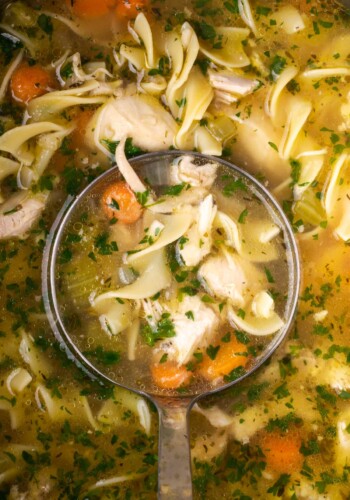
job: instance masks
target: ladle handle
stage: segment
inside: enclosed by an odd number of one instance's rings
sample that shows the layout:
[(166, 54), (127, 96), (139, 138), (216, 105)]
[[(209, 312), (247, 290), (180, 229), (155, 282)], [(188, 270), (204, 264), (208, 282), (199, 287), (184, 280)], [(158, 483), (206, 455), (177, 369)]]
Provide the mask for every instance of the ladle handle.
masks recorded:
[(157, 401), (157, 406), (159, 414), (159, 443), (158, 462), (159, 466), (158, 473), (158, 500), (175, 500), (192, 499), (192, 482), (190, 452), (189, 437), (188, 412), (189, 406), (187, 402), (179, 400), (178, 404), (168, 404), (162, 401)]

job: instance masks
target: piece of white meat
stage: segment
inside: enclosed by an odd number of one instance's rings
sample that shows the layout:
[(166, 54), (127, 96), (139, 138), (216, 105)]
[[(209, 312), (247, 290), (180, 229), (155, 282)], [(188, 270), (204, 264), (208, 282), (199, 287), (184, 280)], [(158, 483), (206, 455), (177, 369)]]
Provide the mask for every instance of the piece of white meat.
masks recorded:
[(194, 159), (192, 156), (185, 155), (177, 159), (177, 162), (170, 167), (170, 184), (176, 184), (187, 183), (194, 187), (201, 187), (210, 188), (214, 182), (216, 177), (217, 165), (212, 163), (207, 163), (203, 165), (194, 165)]
[(0, 207), (0, 240), (16, 237), (24, 237), (25, 235), (40, 216), (45, 206), (45, 196), (29, 197), (22, 197), (17, 197), (19, 201), (16, 201), (16, 196), (8, 200)]
[(174, 360), (180, 365), (189, 362), (194, 352), (199, 348), (204, 348), (209, 345), (216, 332), (219, 325), (219, 319), (213, 309), (203, 303), (198, 296), (185, 296), (182, 302), (180, 302), (177, 311), (171, 312), (171, 316), (176, 334), (174, 337), (165, 340), (160, 343), (157, 350), (167, 353), (169, 359)]

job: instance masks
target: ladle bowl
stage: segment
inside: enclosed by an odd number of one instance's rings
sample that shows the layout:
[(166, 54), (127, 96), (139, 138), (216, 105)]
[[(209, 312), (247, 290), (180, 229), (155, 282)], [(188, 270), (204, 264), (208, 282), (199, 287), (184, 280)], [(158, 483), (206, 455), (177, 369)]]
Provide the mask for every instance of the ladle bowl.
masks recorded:
[[(44, 305), (53, 332), (70, 359), (90, 376), (102, 382), (123, 387), (151, 400), (157, 407), (159, 415), (158, 498), (171, 500), (192, 498), (192, 485), (189, 440), (188, 415), (191, 408), (199, 399), (227, 388), (240, 382), (255, 371), (266, 361), (285, 338), (292, 324), (296, 310), (298, 297), (300, 278), (300, 270), (297, 246), (288, 220), (277, 202), (265, 188), (250, 175), (224, 160), (190, 152), (197, 162), (213, 162), (225, 169), (229, 168), (236, 178), (240, 178), (248, 185), (250, 192), (262, 202), (276, 224), (280, 227), (284, 237), (285, 257), (288, 268), (288, 292), (285, 302), (283, 327), (273, 336), (248, 370), (235, 380), (228, 383), (223, 382), (203, 393), (196, 389), (189, 393), (179, 394), (156, 393), (153, 389), (141, 386), (129, 377), (126, 382), (120, 374), (104, 371), (83, 353), (78, 343), (63, 321), (57, 291), (57, 261), (63, 236), (67, 226), (86, 199), (96, 197), (110, 183), (121, 177), (117, 166), (105, 172), (91, 183), (77, 197), (69, 196), (64, 204), (55, 221), (48, 237), (43, 260), (42, 277)], [(146, 154), (130, 160), (130, 164), (142, 178), (146, 178), (150, 186), (168, 185), (169, 167), (178, 156), (190, 153), (177, 151), (162, 152)]]

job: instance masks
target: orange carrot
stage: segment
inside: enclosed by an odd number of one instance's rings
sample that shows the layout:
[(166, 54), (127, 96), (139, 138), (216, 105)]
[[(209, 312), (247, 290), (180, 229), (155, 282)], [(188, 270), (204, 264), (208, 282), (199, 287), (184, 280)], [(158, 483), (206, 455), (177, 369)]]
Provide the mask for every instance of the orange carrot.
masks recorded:
[(115, 0), (66, 0), (66, 4), (71, 10), (73, 14), (80, 18), (93, 19), (105, 16), (113, 8), (115, 4)]
[(71, 144), (72, 148), (77, 148), (84, 144), (85, 138), (86, 133), (89, 122), (93, 115), (96, 110), (86, 109), (81, 111), (77, 115), (75, 119), (76, 127), (72, 134), (70, 138), (71, 140)]
[(144, 10), (147, 5), (147, 0), (117, 0), (117, 5), (115, 9), (115, 14), (118, 19), (132, 19), (136, 17), (140, 11)]
[(295, 432), (292, 431), (285, 434), (283, 434), (276, 432), (266, 432), (260, 439), (260, 446), (265, 456), (267, 467), (279, 473), (289, 473), (300, 470), (303, 462), (303, 456), (300, 451), (301, 441), (300, 436)]
[(13, 99), (22, 103), (28, 103), (29, 101), (46, 93), (56, 86), (55, 78), (44, 68), (38, 65), (30, 66), (26, 64), (22, 64), (16, 69), (12, 75), (10, 83), (10, 89)]
[(218, 378), (229, 374), (233, 370), (241, 366), (243, 367), (247, 364), (249, 357), (240, 353), (246, 353), (247, 347), (234, 338), (228, 343), (222, 343), (214, 359), (211, 359), (207, 354), (203, 356), (203, 361), (198, 366), (198, 373), (204, 378), (210, 381), (212, 381)]
[(312, 8), (314, 5), (312, 1), (310, 0), (299, 0), (299, 2), (297, 2), (297, 6), (302, 13), (309, 13)]
[(174, 362), (168, 361), (164, 363), (158, 363), (151, 366), (151, 372), (153, 380), (158, 387), (162, 389), (178, 389), (179, 387), (188, 385), (192, 376), (192, 373), (186, 369), (184, 365), (179, 366)]
[(109, 186), (104, 193), (102, 197), (102, 205), (107, 217), (111, 219), (115, 218), (119, 221), (126, 224), (131, 224), (137, 221), (142, 216), (142, 207), (137, 200), (135, 195), (126, 182), (120, 181)]

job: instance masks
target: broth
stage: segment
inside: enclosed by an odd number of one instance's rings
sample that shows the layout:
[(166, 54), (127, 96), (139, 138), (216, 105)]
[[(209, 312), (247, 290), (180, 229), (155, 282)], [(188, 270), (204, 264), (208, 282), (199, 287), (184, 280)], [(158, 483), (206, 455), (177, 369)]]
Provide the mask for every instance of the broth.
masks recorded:
[[(344, 499), (350, 496), (349, 479), (350, 321), (348, 307), (350, 288), (347, 190), (349, 185), (349, 45), (349, 17), (334, 1), (304, 0), (279, 1), (153, 0), (149, 5), (139, 4), (152, 32), (152, 44), (146, 22), (137, 26), (131, 13), (131, 28), (112, 2), (101, 2), (107, 8), (106, 14), (76, 13), (82, 0), (71, 3), (51, 1), (12, 2), (2, 15), (0, 42), (0, 121), (1, 179), (0, 234), (1, 337), (0, 358), (0, 495), (5, 498), (156, 498), (157, 444), (156, 413), (146, 402), (126, 391), (92, 382), (68, 360), (55, 340), (45, 316), (41, 294), (41, 260), (47, 234), (67, 194), (75, 195), (98, 175), (112, 166), (121, 130), (128, 130), (127, 154), (131, 156), (146, 150), (174, 147), (221, 155), (257, 176), (276, 195), (293, 223), (301, 251), (303, 279), (298, 318), (289, 338), (266, 365), (248, 381), (200, 404), (191, 413), (191, 435), (195, 498), (287, 498)], [(229, 35), (219, 27), (241, 28), (230, 41), (235, 49), (223, 54)], [(15, 84), (13, 74), (24, 65), (27, 69), (24, 89)], [(26, 125), (42, 123), (40, 131), (26, 139), (21, 135)], [(63, 88), (69, 95), (48, 101), (48, 96)], [(23, 208), (33, 212), (26, 226)], [(114, 256), (106, 256), (106, 268), (113, 265)], [(87, 273), (96, 266), (90, 257)], [(86, 294), (93, 289), (88, 275)], [(7, 133), (14, 129), (10, 147)], [(31, 85), (28, 68), (34, 68)]]

